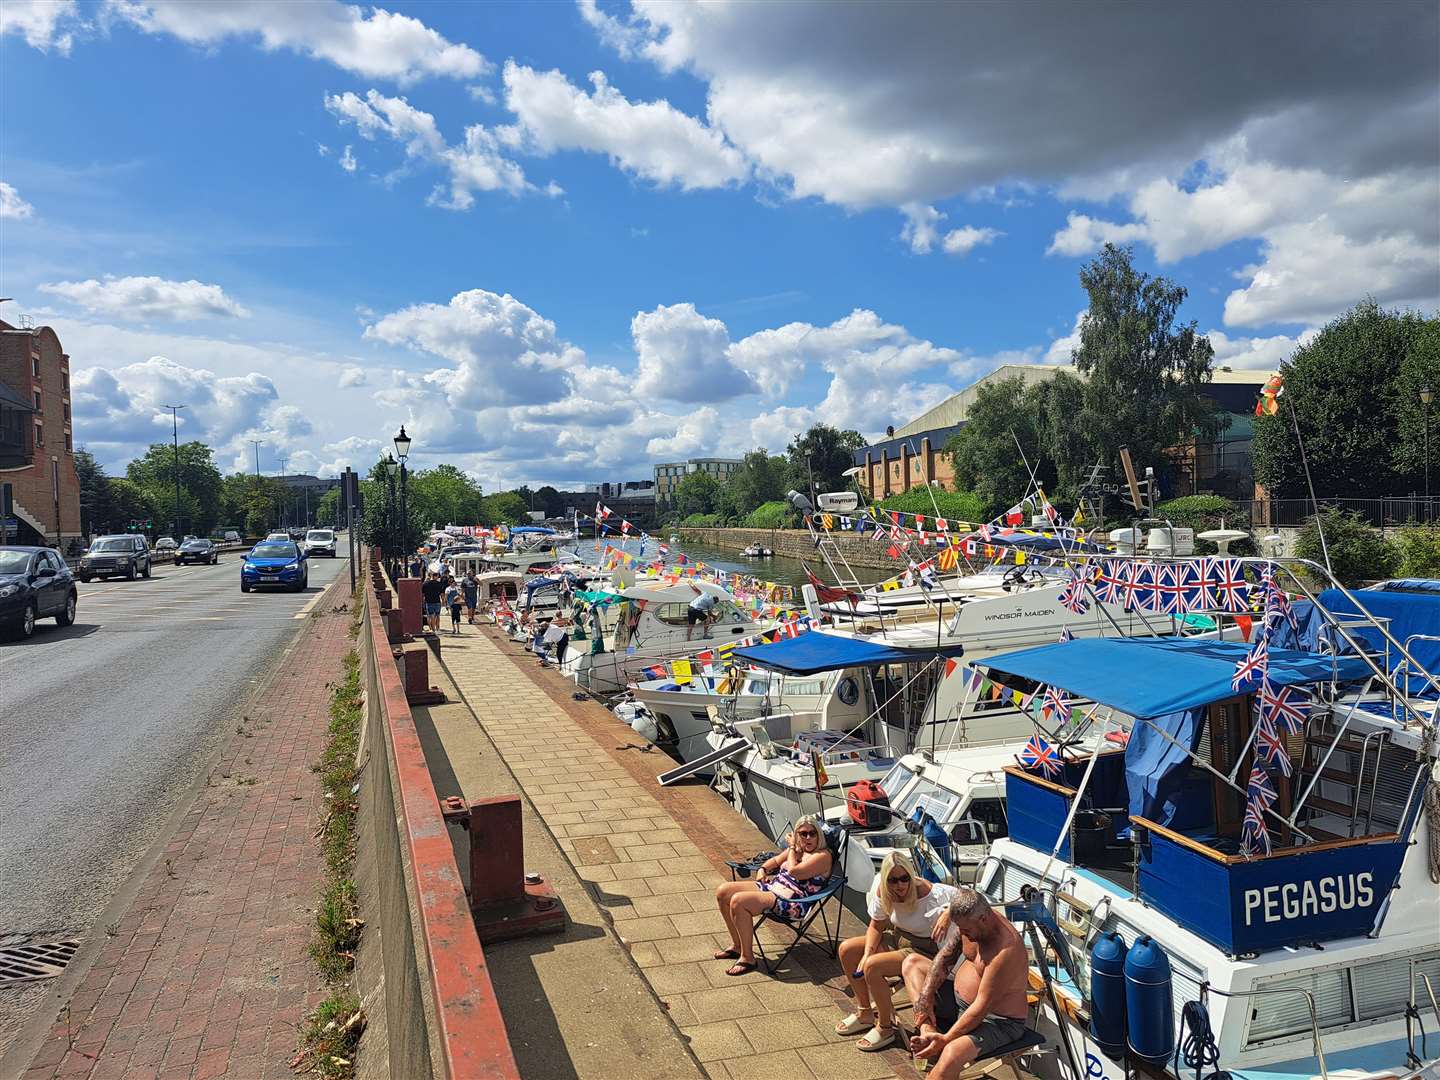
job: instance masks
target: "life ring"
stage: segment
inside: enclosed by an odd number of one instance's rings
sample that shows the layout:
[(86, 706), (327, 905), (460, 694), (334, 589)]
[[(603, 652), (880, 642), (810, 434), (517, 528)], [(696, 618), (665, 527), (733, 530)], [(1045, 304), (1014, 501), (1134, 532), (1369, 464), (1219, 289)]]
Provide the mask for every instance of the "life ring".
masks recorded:
[(857, 682), (852, 676), (845, 676), (840, 681), (837, 688), (837, 695), (842, 704), (849, 706), (855, 705), (859, 698), (859, 687)]

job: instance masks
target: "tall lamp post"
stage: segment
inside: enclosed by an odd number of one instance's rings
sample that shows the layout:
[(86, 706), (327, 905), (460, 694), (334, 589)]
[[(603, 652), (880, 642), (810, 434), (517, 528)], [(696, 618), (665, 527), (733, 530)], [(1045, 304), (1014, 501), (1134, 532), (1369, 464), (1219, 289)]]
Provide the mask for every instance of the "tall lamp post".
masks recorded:
[(177, 542), (183, 537), (180, 524), (180, 493), (181, 489), (180, 476), (181, 465), (178, 450), (178, 411), (188, 406), (182, 405), (167, 405), (161, 406), (172, 412), (172, 436), (174, 448), (175, 468), (175, 497), (174, 536)]
[(1427, 522), (1431, 519), (1430, 461), (1429, 449), (1430, 415), (1431, 407), (1436, 393), (1427, 381), (1419, 391), (1419, 397), (1423, 407), (1424, 425), (1424, 464), (1425, 494), (1427, 502), (1426, 515)]
[(399, 432), (393, 440), (399, 464), (400, 522), (402, 541), (407, 550), (405, 554), (408, 559), (409, 538), (408, 529), (407, 476), (407, 461), (412, 441), (402, 424)]
[(388, 556), (391, 580), (396, 580), (397, 568), (400, 564), (399, 535), (397, 524), (395, 482), (398, 465), (388, 449), (381, 459), (381, 469), (385, 482), (384, 524), (385, 548)]
[(278, 456), (281, 478), (279, 521), (278, 528), (287, 529), (288, 511), (288, 488), (286, 484), (286, 469), (288, 457), (284, 454)]

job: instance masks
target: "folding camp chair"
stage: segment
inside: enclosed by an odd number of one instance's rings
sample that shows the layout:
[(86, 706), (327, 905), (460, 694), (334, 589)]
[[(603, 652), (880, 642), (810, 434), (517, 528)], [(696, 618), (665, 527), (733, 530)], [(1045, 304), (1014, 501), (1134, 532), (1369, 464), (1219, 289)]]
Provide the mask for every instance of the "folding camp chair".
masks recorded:
[[(814, 895), (797, 898), (786, 903), (800, 906), (801, 914), (795, 918), (786, 918), (772, 910), (762, 912), (754, 924), (756, 952), (768, 974), (773, 974), (803, 939), (822, 948), (832, 957), (838, 957), (839, 937), (843, 912), (840, 901), (845, 885), (845, 846), (848, 840), (848, 829), (843, 826), (823, 825), (827, 845), (833, 856), (831, 874), (825, 887)], [(793, 932), (794, 937), (773, 962), (766, 954), (760, 931), (765, 922), (772, 922)], [(812, 935), (818, 920), (821, 936)], [(773, 856), (757, 856), (758, 863)], [(738, 872), (732, 865), (732, 873)]]

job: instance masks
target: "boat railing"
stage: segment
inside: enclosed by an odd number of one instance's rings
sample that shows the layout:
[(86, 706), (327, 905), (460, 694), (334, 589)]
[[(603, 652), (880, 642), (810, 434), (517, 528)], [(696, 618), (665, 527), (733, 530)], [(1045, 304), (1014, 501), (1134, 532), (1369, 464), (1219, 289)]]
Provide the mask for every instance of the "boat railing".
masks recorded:
[[(1440, 1007), (1433, 984), (1426, 973), (1416, 970), (1418, 961), (1412, 957), (1409, 961), (1409, 1003), (1406, 1015), (1407, 1059), (1417, 1069), (1424, 1065), (1425, 1061), (1414, 1053), (1414, 1035), (1413, 1024), (1420, 1021), (1420, 1012), (1417, 1006), (1417, 978), (1424, 983), (1431, 1007), (1440, 1022)], [(1422, 1053), (1426, 1051), (1423, 1043), (1424, 1029), (1422, 1023)]]
[(1257, 997), (1269, 995), (1300, 995), (1305, 998), (1309, 1015), (1310, 1031), (1320, 1076), (1324, 1080), (1328, 1080), (1328, 1071), (1324, 1054), (1314, 994), (1302, 988), (1294, 987), (1253, 988), (1249, 990), (1221, 990), (1207, 982), (1201, 982), (1199, 1003), (1203, 1004), (1206, 996), (1212, 993), (1226, 998), (1245, 997)]
[[(1408, 653), (1412, 642), (1423, 641), (1440, 642), (1440, 635), (1423, 634), (1417, 633), (1406, 637), (1404, 644), (1405, 649)], [(1411, 669), (1409, 661), (1402, 663), (1401, 670), (1405, 695), (1409, 699), (1409, 692)]]

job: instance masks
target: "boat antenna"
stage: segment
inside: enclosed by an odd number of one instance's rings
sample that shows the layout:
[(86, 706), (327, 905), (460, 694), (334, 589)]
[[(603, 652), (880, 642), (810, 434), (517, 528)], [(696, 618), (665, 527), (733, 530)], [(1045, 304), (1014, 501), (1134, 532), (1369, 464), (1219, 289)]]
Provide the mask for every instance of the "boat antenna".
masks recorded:
[(1287, 402), (1300, 455), (1303, 470), (1315, 517), (1315, 521), (1327, 573), (1333, 578), (1333, 570), (1324, 533), (1320, 510), (1299, 426), (1296, 412), (1292, 401)]

